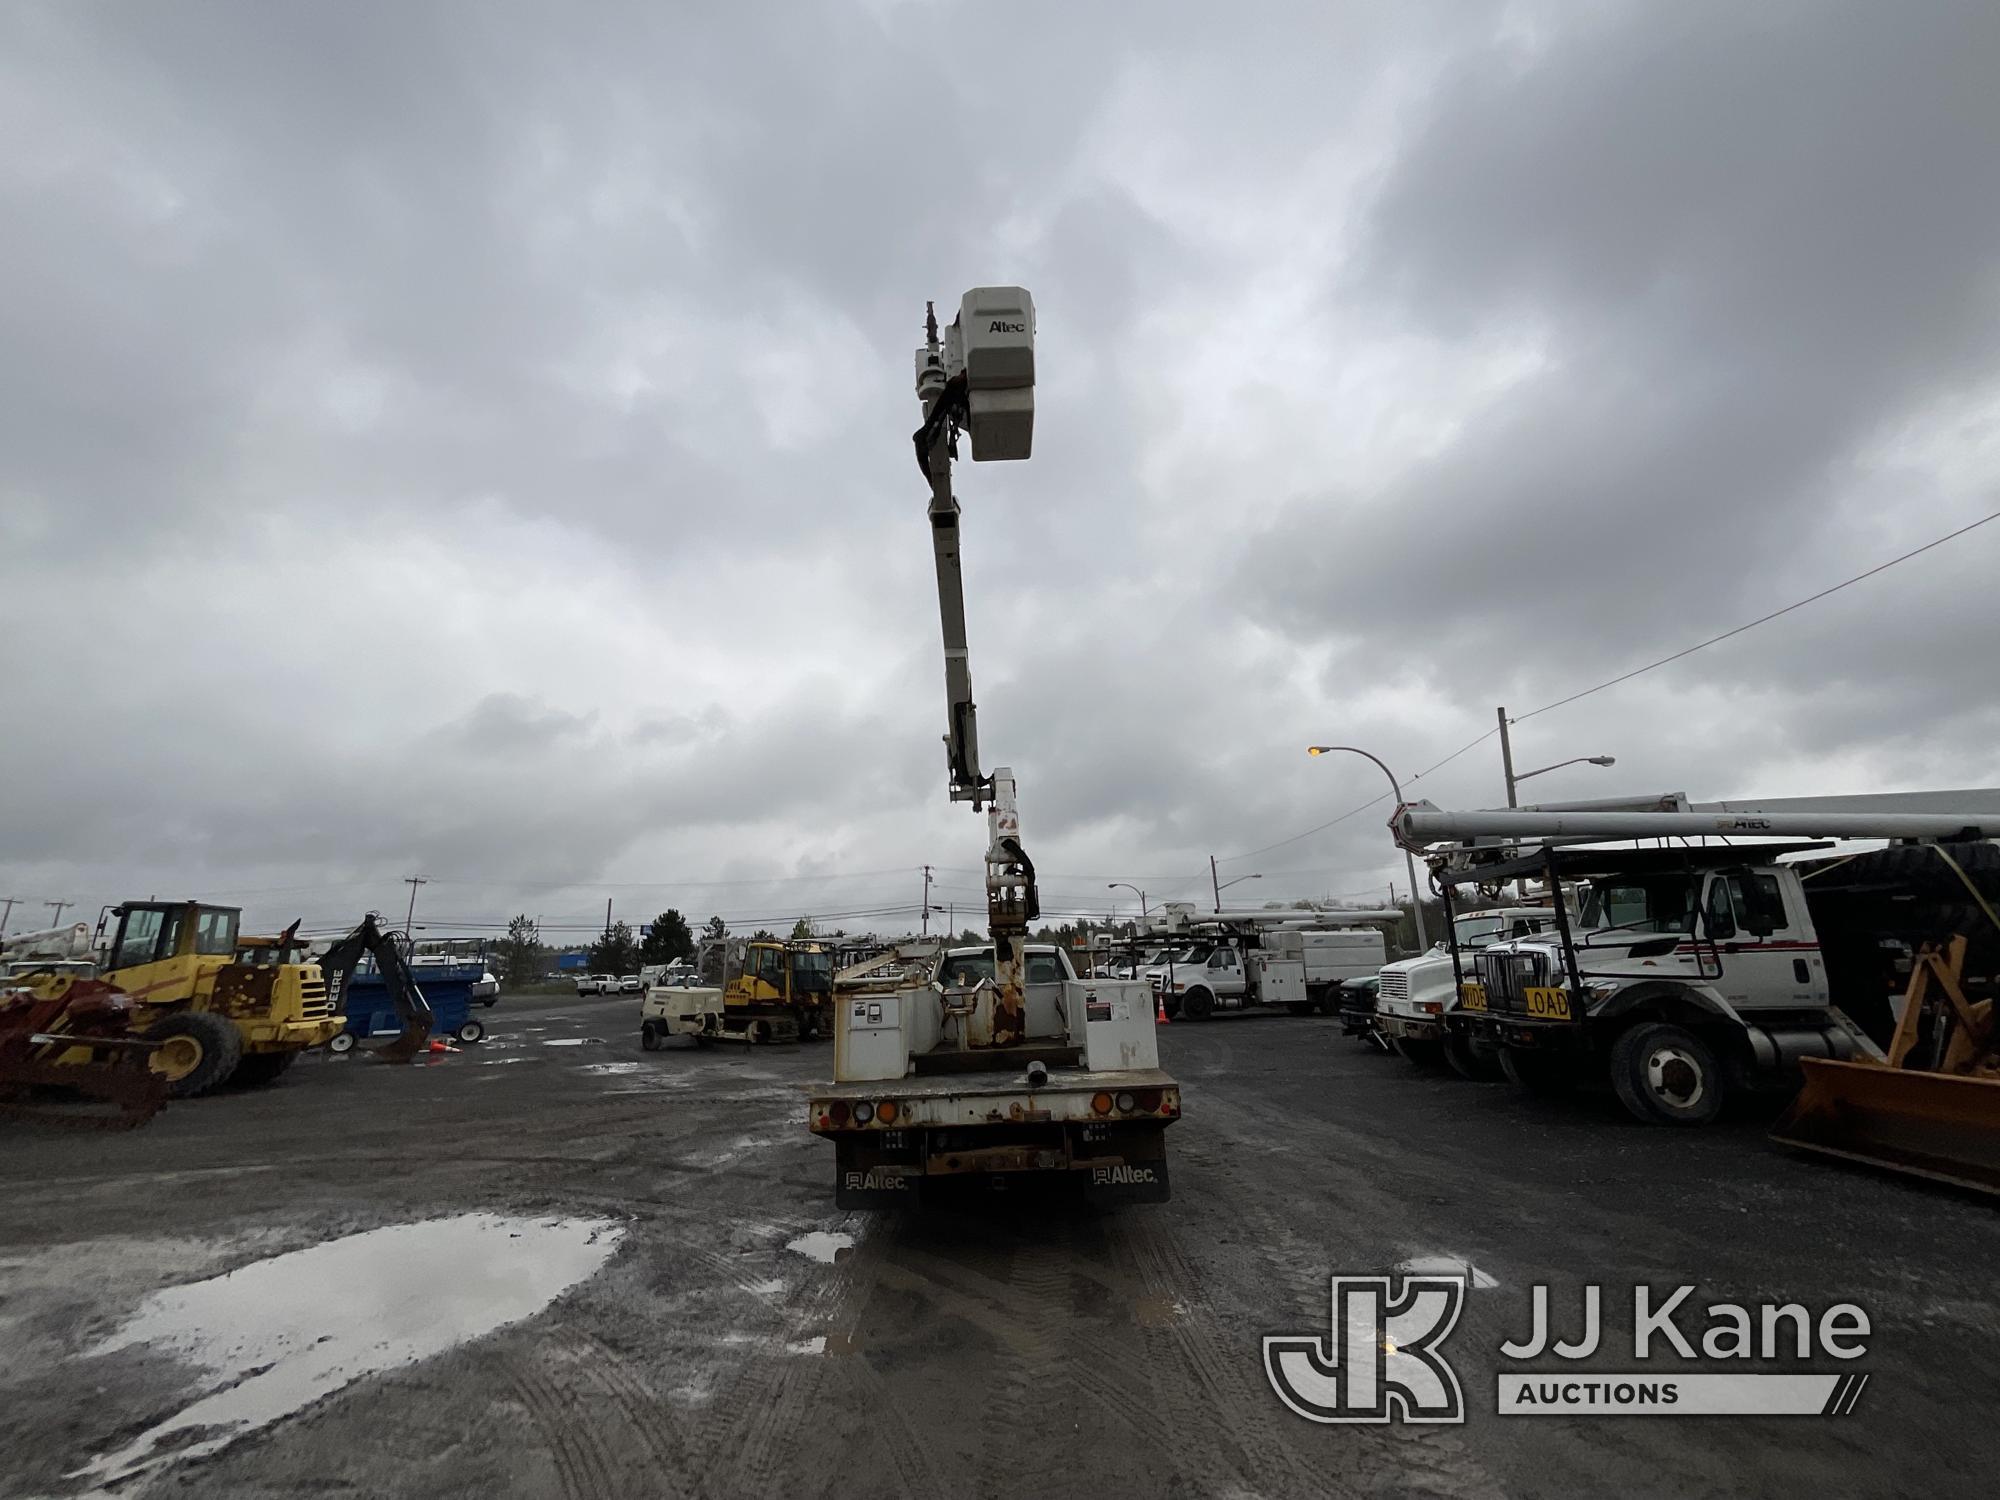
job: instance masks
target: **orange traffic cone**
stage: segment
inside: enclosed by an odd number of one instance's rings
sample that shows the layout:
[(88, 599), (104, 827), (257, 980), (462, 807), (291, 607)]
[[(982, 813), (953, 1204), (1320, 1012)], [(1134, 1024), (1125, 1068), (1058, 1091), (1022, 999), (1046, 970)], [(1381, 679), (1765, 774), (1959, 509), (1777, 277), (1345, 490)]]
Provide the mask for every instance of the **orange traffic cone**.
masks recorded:
[(1156, 990), (1156, 1026), (1167, 1026), (1170, 1022), (1164, 1008), (1164, 993)]

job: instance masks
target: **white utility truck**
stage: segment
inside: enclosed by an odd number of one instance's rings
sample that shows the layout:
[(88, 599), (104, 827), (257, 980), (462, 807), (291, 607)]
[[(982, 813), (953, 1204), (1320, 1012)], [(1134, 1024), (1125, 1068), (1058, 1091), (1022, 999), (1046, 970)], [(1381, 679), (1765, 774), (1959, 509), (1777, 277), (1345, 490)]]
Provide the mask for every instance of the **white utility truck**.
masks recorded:
[(1387, 956), (1384, 933), (1374, 924), (1399, 920), (1401, 913), (1390, 909), (1270, 908), (1201, 912), (1191, 903), (1169, 903), (1148, 923), (1148, 932), (1180, 944), (1142, 972), (1168, 1019), (1206, 1020), (1218, 1012), (1281, 1005), (1295, 1014), (1337, 1014), (1342, 981), (1377, 973)]
[(1456, 916), (1449, 937), (1419, 956), (1382, 965), (1374, 1013), (1374, 1026), (1394, 1050), (1411, 1062), (1428, 1063), (1440, 1057), (1465, 1077), (1490, 1078), (1499, 1068), (1491, 1052), (1448, 1030), (1444, 1017), (1457, 1001), (1457, 970), (1470, 956), (1501, 939), (1528, 936), (1554, 929), (1553, 910), (1547, 906), (1520, 906), (1489, 909)]
[[(1630, 1113), (1649, 1123), (1703, 1124), (1716, 1118), (1729, 1091), (1793, 1072), (1801, 1059), (1879, 1056), (1892, 996), (1921, 946), (1970, 935), (1986, 973), (1993, 968), (1993, 900), (2000, 891), (2000, 861), (1988, 835), (2000, 835), (2000, 790), (1974, 790), (1678, 805), (1670, 811), (1606, 813), (1514, 809), (1444, 812), (1426, 803), (1399, 809), (1390, 826), (1404, 846), (1425, 852), (1449, 914), (1455, 892), (1529, 878), (1582, 883), (1574, 920), (1558, 905), (1552, 929), (1495, 942), (1457, 964), (1461, 1004), (1445, 1016), (1453, 1033), (1497, 1048), (1509, 1079), (1529, 1089), (1559, 1089), (1605, 1077)], [(1833, 839), (1890, 839), (1900, 844), (1829, 859)], [(1670, 845), (1694, 837), (1814, 841)], [(1578, 847), (1616, 840), (1653, 840), (1652, 847)]]
[(958, 505), (950, 481), (960, 433), (969, 434), (973, 459), (1027, 459), (1032, 447), (1035, 308), (1025, 289), (990, 286), (969, 291), (942, 337), (933, 311), (916, 358), (916, 386), (925, 417), (915, 436), (916, 457), (932, 492), (929, 508), (945, 655), (947, 764), (951, 798), (988, 813), (986, 868), (990, 945), (944, 951), (927, 971), (839, 992), (834, 1009), (834, 1082), (809, 1091), (807, 1126), (835, 1146), (835, 1201), (845, 1208), (912, 1204), (922, 1184), (952, 1177), (1000, 1187), (1023, 1175), (1066, 1177), (1099, 1201), (1164, 1201), (1170, 1194), (1164, 1131), (1180, 1114), (1180, 1089), (1158, 1066), (1151, 988), (1139, 980), (1077, 979), (1064, 952), (1027, 943), (1029, 924), (1040, 915), (1034, 868), (1021, 844), (1013, 773), (980, 769), (964, 610)]

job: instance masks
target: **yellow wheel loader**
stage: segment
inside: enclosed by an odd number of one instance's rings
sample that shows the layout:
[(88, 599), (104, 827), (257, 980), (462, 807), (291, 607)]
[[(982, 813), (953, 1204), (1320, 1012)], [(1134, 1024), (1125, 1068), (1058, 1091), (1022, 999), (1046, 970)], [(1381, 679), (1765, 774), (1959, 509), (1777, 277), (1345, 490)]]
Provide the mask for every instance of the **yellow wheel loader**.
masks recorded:
[[(240, 909), (193, 902), (132, 901), (106, 910), (99, 920), (98, 976), (129, 1003), (128, 1024), (131, 1036), (151, 1043), (148, 1067), (165, 1079), (169, 1098), (203, 1095), (229, 1080), (252, 1084), (273, 1081), (307, 1048), (327, 1043), (343, 1026), (318, 965), (294, 961), (293, 935), (239, 946)], [(78, 1046), (48, 1060), (57, 1064), (86, 1065), (94, 1059), (92, 1049)], [(54, 980), (31, 971), (14, 982), (42, 994)], [(114, 918), (117, 923), (108, 942), (101, 938)]]

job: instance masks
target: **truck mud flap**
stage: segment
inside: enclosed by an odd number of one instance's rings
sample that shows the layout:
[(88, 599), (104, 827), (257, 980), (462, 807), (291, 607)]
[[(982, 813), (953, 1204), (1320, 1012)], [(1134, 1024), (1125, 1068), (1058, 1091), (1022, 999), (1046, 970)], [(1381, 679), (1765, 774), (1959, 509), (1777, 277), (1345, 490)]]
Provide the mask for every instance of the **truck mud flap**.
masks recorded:
[(835, 1207), (861, 1209), (916, 1207), (924, 1176), (916, 1145), (902, 1132), (896, 1131), (865, 1138), (836, 1140)]
[(1164, 1128), (1144, 1131), (1125, 1129), (1105, 1132), (1105, 1139), (1080, 1141), (1072, 1158), (1074, 1171), (1089, 1201), (1100, 1203), (1165, 1203), (1172, 1198), (1166, 1147), (1166, 1136)]

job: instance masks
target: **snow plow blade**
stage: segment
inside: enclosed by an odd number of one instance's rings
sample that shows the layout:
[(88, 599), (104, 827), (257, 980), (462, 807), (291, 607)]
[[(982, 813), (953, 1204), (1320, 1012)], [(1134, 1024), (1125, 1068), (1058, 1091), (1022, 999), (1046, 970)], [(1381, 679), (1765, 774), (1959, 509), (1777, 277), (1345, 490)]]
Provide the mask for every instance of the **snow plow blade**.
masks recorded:
[(1898, 1068), (1877, 1063), (1809, 1059), (1802, 1061), (1805, 1083), (1794, 1103), (1771, 1131), (1771, 1139), (1786, 1147), (1828, 1155), (2000, 1195), (2000, 1077)]

